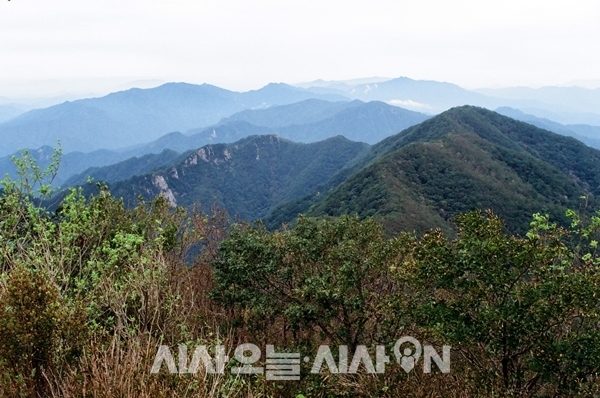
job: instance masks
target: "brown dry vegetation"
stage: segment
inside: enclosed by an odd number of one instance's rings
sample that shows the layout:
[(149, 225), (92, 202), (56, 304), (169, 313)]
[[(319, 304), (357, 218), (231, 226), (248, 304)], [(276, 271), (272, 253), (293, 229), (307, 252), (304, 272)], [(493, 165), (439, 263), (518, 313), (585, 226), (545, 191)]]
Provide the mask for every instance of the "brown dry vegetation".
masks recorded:
[[(572, 230), (559, 229), (544, 216), (536, 215), (526, 238), (506, 234), (500, 220), (491, 213), (471, 213), (457, 218), (459, 238), (454, 240), (435, 230), (420, 238), (406, 233), (388, 239), (378, 222), (350, 217), (328, 220), (300, 218), (294, 227), (270, 233), (262, 225), (229, 225), (226, 215), (216, 209), (210, 214), (171, 208), (161, 197), (128, 210), (104, 189), (88, 200), (75, 190), (51, 213), (30, 198), (35, 184), (6, 182), (0, 198), (0, 396), (13, 397), (366, 397), (593, 396), (599, 393), (597, 374), (600, 362), (600, 281), (596, 249), (600, 218), (595, 216), (585, 222), (571, 212)], [(444, 344), (452, 345), (451, 373), (424, 374), (419, 367), (407, 375), (391, 358), (384, 374), (372, 375), (362, 369), (356, 374), (310, 373), (310, 364), (303, 364), (301, 381), (274, 382), (261, 375), (233, 375), (227, 366), (223, 374), (208, 374), (202, 367), (196, 374), (170, 374), (164, 364), (158, 374), (150, 373), (159, 346), (167, 344), (176, 355), (179, 344), (227, 347), (230, 358), (236, 345), (248, 342), (312, 356), (320, 344), (357, 346), (364, 343), (371, 351), (378, 343), (386, 346), (388, 355), (397, 338), (408, 334), (439, 349)], [(44, 176), (34, 169), (34, 180)]]

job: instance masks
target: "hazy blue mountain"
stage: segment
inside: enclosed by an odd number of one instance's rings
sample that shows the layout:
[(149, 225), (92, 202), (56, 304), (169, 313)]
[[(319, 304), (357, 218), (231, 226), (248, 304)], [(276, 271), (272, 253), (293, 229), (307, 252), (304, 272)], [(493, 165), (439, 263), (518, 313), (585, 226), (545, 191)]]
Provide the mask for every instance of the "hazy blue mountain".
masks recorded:
[(558, 105), (548, 105), (545, 107), (538, 105), (540, 104), (529, 105), (529, 103), (523, 104), (523, 101), (519, 102), (514, 102), (509, 106), (520, 109), (529, 114), (548, 119), (568, 125), (578, 124), (582, 124), (598, 126), (600, 125), (600, 113), (567, 112)]
[(327, 81), (320, 79), (313, 81), (294, 84), (294, 86), (305, 88), (315, 88), (317, 87), (330, 88), (338, 86), (343, 90), (345, 90), (349, 87), (358, 86), (356, 85), (365, 84), (380, 83), (386, 81), (392, 80), (392, 78), (386, 77), (382, 77), (372, 76), (374, 77), (361, 78), (345, 80), (337, 81)]
[(225, 123), (203, 129), (194, 129), (189, 131), (187, 137), (188, 143), (187, 149), (194, 149), (207, 144), (216, 143), (231, 143), (252, 135), (261, 135), (276, 134), (273, 128), (263, 126), (259, 126), (240, 120), (232, 120)]
[(343, 101), (333, 102), (315, 99), (310, 99), (287, 105), (276, 106), (264, 109), (254, 110), (244, 110), (221, 120), (218, 124), (226, 124), (232, 121), (243, 121), (254, 125), (274, 128), (318, 122), (333, 116), (343, 110), (356, 107), (361, 105), (362, 101)]
[(171, 133), (151, 143), (136, 148), (135, 156), (147, 153), (156, 153), (166, 148), (181, 152), (212, 143), (230, 143), (248, 136), (274, 134), (296, 142), (315, 142), (339, 135), (354, 141), (373, 143), (425, 120), (430, 116), (375, 101), (368, 103), (356, 100), (351, 102), (331, 102), (319, 100), (307, 100), (297, 103), (256, 110), (246, 110), (223, 119), (219, 124), (211, 127), (191, 130), (185, 135), (178, 133)]
[(196, 85), (181, 83), (170, 83), (151, 89), (132, 89), (115, 93), (102, 97), (67, 102), (44, 109), (33, 110), (0, 125), (0, 137), (3, 143), (0, 149), (0, 155), (6, 155), (20, 148), (35, 148), (45, 145), (55, 146), (59, 139), (65, 152), (78, 151), (86, 152), (98, 149), (116, 149), (151, 141), (171, 131), (185, 131), (202, 126), (213, 125), (223, 118), (245, 109), (263, 108), (275, 105), (292, 103), (311, 98), (339, 100), (344, 98), (339, 96), (313, 94), (309, 91), (283, 84), (270, 84), (261, 89), (242, 93), (235, 92), (208, 85)]
[[(116, 163), (124, 160), (132, 156), (132, 154), (106, 150), (99, 150), (88, 153), (73, 152), (62, 155), (61, 161), (57, 176), (54, 181), (54, 186), (61, 186), (68, 179), (74, 175), (82, 172), (91, 167), (100, 167)], [(54, 148), (48, 146), (44, 146), (36, 149), (28, 149), (28, 151), (33, 157), (41, 168), (46, 168), (50, 163)], [(10, 155), (0, 157), (0, 179), (8, 174), (13, 179), (18, 178), (15, 166), (11, 159), (12, 156), (21, 157), (23, 151), (18, 151)]]
[(166, 134), (151, 142), (138, 145), (131, 147), (125, 148), (121, 151), (132, 156), (142, 156), (148, 154), (156, 154), (166, 149), (174, 150), (179, 152), (183, 152), (192, 148), (195, 143), (191, 140), (189, 136), (177, 131), (176, 131)]
[(467, 104), (474, 104), (487, 107), (500, 106), (499, 102), (495, 99), (482, 94), (466, 90), (454, 84), (443, 82), (420, 80), (415, 80), (405, 77), (392, 79), (373, 83), (350, 84), (346, 82), (321, 82), (320, 86), (307, 88), (316, 93), (329, 93), (347, 96), (354, 99), (359, 99), (363, 101), (382, 101), (411, 110), (432, 114), (441, 112), (451, 107)]
[(537, 127), (541, 128), (560, 134), (573, 137), (579, 140), (587, 145), (600, 150), (600, 126), (580, 125), (564, 125), (550, 120), (525, 113), (519, 110), (507, 107), (503, 107), (496, 109), (496, 112), (514, 119), (529, 123)]
[(543, 87), (539, 88), (517, 87), (509, 87), (511, 88), (489, 89), (481, 89), (476, 91), (487, 95), (502, 99), (519, 100), (532, 100), (550, 104), (560, 105), (564, 111), (598, 113), (600, 109), (600, 89), (591, 89), (580, 87)]
[(294, 84), (297, 87), (308, 89), (316, 93), (326, 94), (327, 93), (348, 96), (356, 86), (370, 84), (382, 83), (386, 81), (393, 80), (392, 78), (376, 77), (372, 77), (368, 78), (364, 78), (336, 81), (327, 81), (320, 79), (314, 81)]
[(600, 126), (596, 125), (576, 124), (570, 124), (566, 126), (572, 130), (585, 137), (600, 140)]
[(526, 87), (512, 87), (497, 89), (481, 89), (476, 92), (504, 100), (505, 105), (520, 109), (524, 112), (565, 124), (581, 124), (600, 125), (600, 89), (591, 89), (580, 87), (544, 87), (535, 89)]
[(299, 125), (297, 124), (274, 129), (278, 135), (299, 142), (314, 142), (334, 136), (341, 135), (351, 140), (365, 142), (372, 144), (376, 143), (389, 136), (398, 133), (406, 128), (421, 123), (430, 116), (377, 101), (373, 101), (366, 103), (354, 101), (355, 106), (349, 107), (338, 112), (329, 118), (312, 123)]
[(59, 141), (66, 152), (80, 150), (89, 151), (105, 147), (110, 148), (117, 147), (116, 143), (129, 140), (128, 135), (129, 127), (124, 123), (111, 117), (106, 111), (78, 102), (69, 102), (43, 109), (33, 110), (0, 125), (0, 136), (2, 143), (0, 150), (0, 155), (11, 153), (22, 148), (35, 148), (45, 145), (56, 146)]
[(152, 142), (126, 149), (123, 153), (132, 156), (142, 156), (149, 153), (158, 153), (166, 149), (171, 149), (180, 152), (198, 148), (205, 145), (213, 143), (230, 143), (251, 135), (258, 135), (275, 134), (274, 130), (268, 127), (258, 126), (242, 121), (237, 121), (233, 120), (223, 124), (205, 128), (201, 128), (189, 130), (186, 135), (179, 132), (173, 132), (163, 136)]
[(313, 98), (329, 101), (345, 101), (349, 99), (344, 96), (333, 94), (324, 94), (316, 96), (309, 91), (283, 83), (271, 83), (258, 90), (252, 90), (247, 92), (241, 93), (241, 101), (245, 104), (244, 109), (263, 108), (277, 105), (281, 105), (294, 103), (308, 99)]
[(91, 95), (67, 94), (54, 96), (28, 97), (0, 97), (0, 105), (9, 105), (14, 106), (24, 111), (28, 111), (34, 109), (44, 108), (59, 104), (67, 101), (71, 101), (91, 97)]
[(22, 109), (22, 108), (15, 105), (9, 104), (2, 104), (4, 105), (0, 105), (0, 123), (2, 123), (11, 119), (25, 112), (27, 110)]
[(589, 89), (578, 87), (545, 87), (538, 89), (518, 87), (499, 89), (489, 89), (467, 90), (450, 83), (412, 79), (404, 77), (394, 79), (372, 78), (365, 82), (355, 81), (319, 81), (298, 84), (299, 87), (306, 88), (318, 94), (335, 94), (365, 101), (377, 100), (400, 106), (411, 110), (433, 114), (439, 113), (453, 107), (467, 104), (485, 107), (491, 109), (502, 107), (518, 108), (527, 113), (566, 124), (579, 124), (600, 125), (600, 89)]
[(221, 121), (225, 125), (233, 120), (242, 120), (257, 125), (271, 127), (276, 134), (293, 141), (302, 142), (314, 142), (338, 135), (342, 135), (351, 140), (371, 143), (375, 143), (388, 136), (427, 119), (427, 115), (411, 111), (377, 101), (367, 103), (357, 100), (349, 102), (329, 102), (312, 99), (293, 104), (274, 107), (262, 110), (249, 110), (243, 111)]
[(134, 204), (138, 195), (148, 198), (161, 194), (173, 204), (188, 206), (197, 203), (210, 207), (215, 202), (224, 207), (232, 217), (251, 219), (263, 217), (278, 204), (306, 195), (349, 163), (366, 152), (369, 146), (363, 143), (352, 142), (343, 137), (334, 137), (320, 142), (308, 144), (297, 143), (272, 135), (248, 137), (234, 143), (209, 145), (184, 154), (174, 163), (148, 174), (109, 184), (112, 193), (123, 198), (127, 204)]
[(394, 103), (397, 102), (400, 107), (405, 103), (409, 104), (413, 102), (427, 106), (431, 106), (433, 111), (445, 109), (460, 104), (484, 104), (493, 100), (483, 95), (466, 90), (454, 84), (443, 82), (410, 79), (406, 77), (402, 77), (379, 83), (359, 85), (353, 88), (352, 95), (364, 100), (382, 100)]

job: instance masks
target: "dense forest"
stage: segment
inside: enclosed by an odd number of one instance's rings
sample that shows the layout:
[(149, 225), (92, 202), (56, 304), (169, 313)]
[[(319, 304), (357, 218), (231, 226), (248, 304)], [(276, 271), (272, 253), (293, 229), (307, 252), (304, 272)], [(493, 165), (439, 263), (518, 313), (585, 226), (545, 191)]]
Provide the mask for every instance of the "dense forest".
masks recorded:
[(453, 218), (459, 214), (480, 209), (491, 209), (503, 219), (511, 232), (522, 234), (528, 232), (530, 215), (537, 212), (549, 214), (564, 227), (569, 222), (565, 215), (566, 209), (580, 209), (580, 196), (586, 196), (589, 209), (597, 210), (596, 198), (600, 192), (600, 152), (570, 137), (563, 136), (501, 115), (483, 108), (464, 106), (451, 109), (388, 138), (371, 147), (369, 153), (333, 177), (320, 192), (280, 205), (264, 220), (270, 228), (278, 228), (282, 222), (290, 222), (300, 213), (318, 217), (357, 214), (363, 217), (373, 216), (383, 223), (389, 235), (412, 230), (422, 233), (431, 227), (438, 227), (449, 233), (454, 230)]
[[(74, 188), (51, 210), (39, 204), (52, 195), (50, 182), (58, 164), (58, 155), (48, 169), (40, 170), (28, 155), (17, 161), (21, 179), (4, 179), (0, 203), (0, 396), (80, 397), (183, 396), (218, 397), (353, 397), (442, 396), (446, 397), (497, 396), (595, 396), (600, 393), (600, 314), (598, 241), (600, 237), (600, 216), (582, 205), (561, 215), (569, 221), (561, 226), (545, 212), (528, 214), (527, 228), (521, 235), (510, 231), (494, 212), (483, 209), (448, 217), (455, 227), (449, 232), (432, 228), (420, 234), (409, 232), (388, 233), (376, 218), (347, 215), (324, 218), (298, 217), (290, 226), (271, 231), (260, 223), (232, 222), (217, 208), (207, 213), (197, 208), (172, 207), (162, 195), (128, 208), (101, 183), (91, 197)], [(177, 346), (206, 347), (212, 357), (221, 345), (232, 358), (234, 348), (243, 343), (275, 347), (277, 352), (300, 353), (300, 357), (314, 357), (321, 345), (331, 345), (335, 362), (342, 370), (342, 347), (347, 347), (349, 358), (376, 358), (379, 345), (391, 356), (384, 373), (370, 374), (364, 359), (353, 372), (311, 371), (311, 363), (300, 361), (300, 380), (272, 381), (263, 374), (234, 374), (235, 360), (227, 361), (222, 372), (209, 373), (209, 365), (189, 366)], [(410, 336), (442, 353), (442, 345), (451, 346), (449, 374), (432, 364), (431, 374), (423, 371), (423, 357), (409, 374), (390, 354), (401, 336)], [(159, 363), (158, 373), (151, 372), (162, 345), (170, 347), (176, 361)], [(495, 153), (526, 165), (529, 159), (506, 153)], [(261, 356), (256, 366), (269, 366)], [(169, 365), (181, 373), (171, 374)]]

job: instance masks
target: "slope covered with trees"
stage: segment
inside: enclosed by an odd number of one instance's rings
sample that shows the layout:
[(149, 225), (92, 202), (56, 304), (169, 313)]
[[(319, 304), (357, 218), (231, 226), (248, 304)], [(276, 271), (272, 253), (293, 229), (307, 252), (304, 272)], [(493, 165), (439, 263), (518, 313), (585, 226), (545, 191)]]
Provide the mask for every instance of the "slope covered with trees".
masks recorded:
[(159, 171), (135, 177), (108, 185), (115, 196), (123, 197), (126, 203), (134, 204), (139, 194), (145, 198), (151, 198), (157, 195), (163, 195), (174, 205), (190, 206), (196, 202), (209, 207), (216, 202), (232, 216), (250, 220), (263, 217), (275, 206), (280, 203), (301, 197), (311, 192), (350, 162), (368, 151), (368, 144), (352, 142), (342, 137), (336, 137), (320, 142), (309, 144), (294, 143), (274, 135), (248, 137), (235, 143), (210, 145), (189, 152), (177, 162)]
[(413, 230), (421, 231), (434, 226), (449, 230), (452, 217), (463, 212), (480, 208), (491, 209), (505, 219), (511, 230), (523, 232), (527, 227), (527, 215), (537, 211), (549, 212), (555, 219), (564, 221), (566, 207), (579, 208), (581, 195), (586, 197), (585, 206), (596, 207), (595, 198), (600, 191), (600, 153), (572, 138), (558, 135), (481, 108), (461, 107), (453, 109), (408, 129), (373, 146), (369, 153), (350, 169), (344, 170), (344, 175), (335, 177), (329, 185), (332, 189), (326, 196), (321, 193), (318, 198), (304, 198), (302, 203), (288, 204), (273, 213), (267, 221), (274, 227), (272, 220), (288, 221), (297, 215), (292, 211), (308, 212), (309, 216), (357, 213), (362, 216), (375, 216), (381, 219), (388, 231)]

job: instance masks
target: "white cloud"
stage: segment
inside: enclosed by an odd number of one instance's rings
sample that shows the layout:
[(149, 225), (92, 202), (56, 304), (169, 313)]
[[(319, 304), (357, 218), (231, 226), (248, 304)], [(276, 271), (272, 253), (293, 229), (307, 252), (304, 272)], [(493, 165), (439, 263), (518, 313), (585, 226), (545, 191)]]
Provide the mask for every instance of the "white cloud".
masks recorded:
[(434, 108), (430, 105), (411, 100), (405, 100), (393, 99), (395, 100), (391, 100), (388, 102), (391, 106), (392, 105), (409, 109), (416, 110), (433, 110)]

